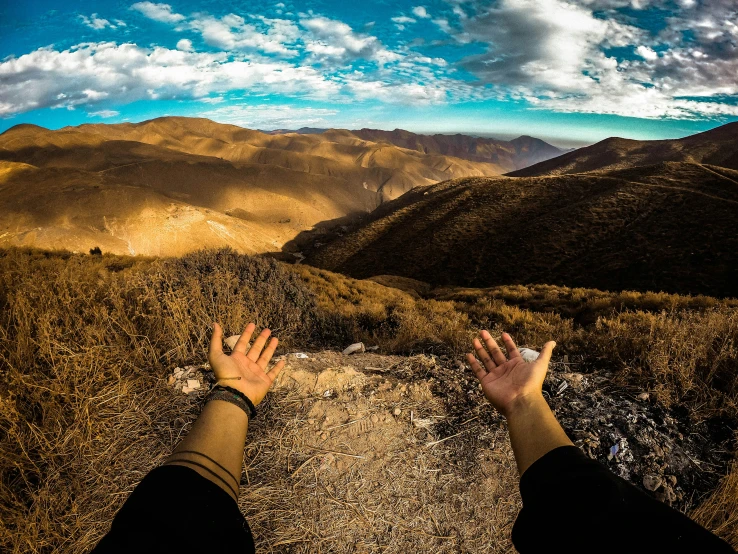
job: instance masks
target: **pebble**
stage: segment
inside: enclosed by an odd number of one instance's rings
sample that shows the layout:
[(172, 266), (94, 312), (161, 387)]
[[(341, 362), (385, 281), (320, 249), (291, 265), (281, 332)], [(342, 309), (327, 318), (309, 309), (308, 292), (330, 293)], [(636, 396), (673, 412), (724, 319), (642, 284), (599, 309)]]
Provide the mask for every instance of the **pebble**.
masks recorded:
[(199, 380), (193, 379), (188, 379), (187, 382), (186, 386), (190, 389), (192, 390), (196, 390), (200, 388), (201, 384)]
[(648, 401), (650, 397), (649, 393), (645, 392), (638, 394), (637, 399), (640, 401)]
[(225, 339), (224, 342), (228, 347), (231, 351), (234, 349), (237, 342), (240, 337), (240, 335), (232, 335)]
[(660, 476), (652, 474), (646, 474), (643, 478), (643, 485), (647, 490), (651, 491), (655, 491), (662, 485), (662, 480)]
[(372, 423), (376, 423), (380, 420), (379, 419), (378, 415), (374, 414), (371, 417), (371, 418)]
[(327, 440), (329, 435), (326, 433), (322, 433), (321, 435), (321, 439), (323, 440)]
[(399, 408), (395, 408), (393, 411), (393, 413), (395, 416), (399, 416), (402, 412), (403, 411)]
[(174, 384), (174, 383), (176, 379), (174, 375), (169, 375), (167, 379), (167, 384), (170, 385)]

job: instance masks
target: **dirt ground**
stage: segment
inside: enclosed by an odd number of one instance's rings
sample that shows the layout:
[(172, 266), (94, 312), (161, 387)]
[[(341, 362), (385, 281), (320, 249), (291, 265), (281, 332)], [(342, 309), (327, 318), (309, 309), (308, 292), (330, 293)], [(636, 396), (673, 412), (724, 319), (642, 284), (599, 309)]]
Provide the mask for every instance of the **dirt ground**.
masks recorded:
[[(342, 553), (411, 552), (514, 552), (509, 536), (521, 504), (516, 469), (504, 419), (483, 399), (477, 383), (458, 361), (430, 356), (398, 357), (366, 353), (348, 356), (326, 350), (300, 358), (287, 353), (287, 366), (250, 428), (239, 504), (252, 527), (259, 552), (338, 552)], [(568, 433), (587, 453), (658, 498), (686, 511), (698, 503), (724, 473), (730, 455), (721, 456), (712, 436), (692, 421), (689, 435), (680, 421), (635, 392), (610, 387), (607, 375), (578, 373), (577, 363), (556, 361), (544, 390)], [(171, 387), (178, 396), (187, 378), (199, 380), (203, 388), (189, 393), (187, 401), (198, 402), (212, 378), (205, 364), (178, 372)], [(178, 431), (187, 432), (188, 420)]]

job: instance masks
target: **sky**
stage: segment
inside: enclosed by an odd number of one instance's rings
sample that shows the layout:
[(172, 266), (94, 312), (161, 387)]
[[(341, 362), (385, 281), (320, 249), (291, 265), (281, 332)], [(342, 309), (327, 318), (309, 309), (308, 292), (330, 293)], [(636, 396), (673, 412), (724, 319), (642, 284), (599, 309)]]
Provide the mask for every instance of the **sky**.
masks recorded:
[(424, 133), (464, 133), (509, 139), (526, 133), (563, 146), (578, 146), (613, 136), (641, 139), (677, 138), (738, 120), (738, 2), (731, 0), (432, 0), (274, 2), (225, 0), (156, 2), (35, 0), (31, 2), (0, 2), (0, 132), (22, 122), (52, 128), (89, 123), (135, 122), (165, 115), (197, 116), (257, 129), (316, 127), (403, 129)]

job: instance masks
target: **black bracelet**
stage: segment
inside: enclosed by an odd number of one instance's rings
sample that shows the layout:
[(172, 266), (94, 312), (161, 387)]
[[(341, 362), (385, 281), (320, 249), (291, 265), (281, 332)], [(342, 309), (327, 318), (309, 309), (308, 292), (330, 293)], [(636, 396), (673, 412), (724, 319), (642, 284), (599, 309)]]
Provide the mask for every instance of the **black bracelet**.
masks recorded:
[(228, 401), (242, 408), (246, 412), (250, 419), (256, 418), (257, 413), (256, 409), (252, 401), (243, 393), (231, 387), (220, 385), (216, 385), (211, 391), (207, 399), (219, 399)]

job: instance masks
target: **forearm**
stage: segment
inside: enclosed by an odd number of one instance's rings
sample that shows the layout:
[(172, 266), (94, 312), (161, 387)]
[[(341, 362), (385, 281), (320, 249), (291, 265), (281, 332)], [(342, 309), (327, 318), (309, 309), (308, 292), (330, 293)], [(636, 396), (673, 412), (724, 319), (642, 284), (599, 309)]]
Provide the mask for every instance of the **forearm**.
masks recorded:
[(516, 401), (506, 414), (511, 442), (520, 475), (524, 473), (533, 463), (547, 453), (556, 448), (573, 444), (557, 421), (541, 393), (524, 397)]
[(197, 471), (200, 475), (216, 484), (237, 500), (243, 461), (243, 454), (248, 428), (248, 417), (244, 411), (231, 403), (219, 400), (211, 400), (205, 406), (189, 433), (180, 443), (164, 464), (171, 465), (182, 465)]

